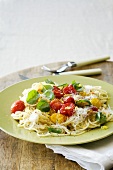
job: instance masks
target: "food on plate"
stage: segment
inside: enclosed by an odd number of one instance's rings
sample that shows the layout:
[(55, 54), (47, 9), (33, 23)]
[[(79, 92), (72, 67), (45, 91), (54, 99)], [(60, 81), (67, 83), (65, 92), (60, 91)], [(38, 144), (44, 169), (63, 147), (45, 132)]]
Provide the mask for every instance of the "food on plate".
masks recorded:
[(20, 99), (14, 102), (11, 107), (11, 114), (12, 118), (18, 121), (18, 127), (22, 127), (31, 131), (35, 131), (38, 136), (53, 136), (80, 135), (85, 132), (93, 129), (99, 127), (104, 130), (108, 128), (105, 123), (113, 120), (113, 111), (108, 104), (109, 97), (106, 91), (100, 86), (87, 85), (83, 85), (79, 83), (74, 80), (69, 84), (68, 83), (58, 84), (48, 79), (46, 81), (33, 83), (30, 88), (26, 89), (22, 92), (22, 96), (19, 97)]

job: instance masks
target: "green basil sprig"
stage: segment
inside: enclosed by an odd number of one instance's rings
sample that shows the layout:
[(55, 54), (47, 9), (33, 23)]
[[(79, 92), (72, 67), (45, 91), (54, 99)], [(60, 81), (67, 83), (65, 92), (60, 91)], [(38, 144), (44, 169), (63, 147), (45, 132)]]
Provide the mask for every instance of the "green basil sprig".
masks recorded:
[(77, 91), (83, 91), (83, 86), (79, 83), (74, 80), (73, 79), (72, 84)]
[(48, 99), (51, 100), (55, 98), (54, 94), (52, 90), (47, 90), (44, 92), (44, 96)]
[(105, 115), (101, 112), (97, 112), (96, 115), (96, 121), (99, 121), (100, 124), (104, 124), (106, 121), (106, 115)]
[(85, 99), (81, 99), (77, 101), (76, 100), (76, 104), (79, 108), (80, 107), (90, 106), (91, 104), (91, 102), (89, 100)]
[(69, 85), (68, 83), (62, 83), (64, 84), (60, 84), (56, 87), (60, 87), (63, 88)]
[(27, 103), (31, 104), (35, 104), (39, 98), (40, 96), (40, 94), (35, 90), (31, 90), (28, 94), (26, 100)]
[(61, 133), (63, 131), (59, 128), (56, 128), (48, 127), (48, 131), (50, 132), (57, 133)]
[(48, 79), (46, 79), (45, 82), (49, 84), (55, 84), (52, 80)]
[(43, 112), (48, 112), (50, 110), (50, 106), (48, 102), (46, 101), (48, 100), (42, 99), (38, 102), (38, 103), (36, 108), (42, 111)]
[(48, 84), (47, 85), (43, 85), (45, 90), (52, 90), (53, 88), (53, 86)]

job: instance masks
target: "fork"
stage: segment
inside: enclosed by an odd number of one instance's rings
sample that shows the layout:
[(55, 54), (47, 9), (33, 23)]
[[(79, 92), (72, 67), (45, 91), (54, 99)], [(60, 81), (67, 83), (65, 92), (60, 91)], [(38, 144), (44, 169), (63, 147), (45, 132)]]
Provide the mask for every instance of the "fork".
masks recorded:
[(84, 61), (76, 62), (78, 63), (71, 61), (70, 61), (62, 65), (60, 68), (56, 69), (51, 69), (48, 67), (44, 65), (40, 68), (42, 69), (49, 72), (54, 73), (60, 73), (65, 71), (69, 68), (78, 67), (79, 66), (83, 66), (91, 64), (100, 62), (105, 61), (111, 58), (108, 56), (106, 57), (100, 57), (96, 59), (92, 59)]

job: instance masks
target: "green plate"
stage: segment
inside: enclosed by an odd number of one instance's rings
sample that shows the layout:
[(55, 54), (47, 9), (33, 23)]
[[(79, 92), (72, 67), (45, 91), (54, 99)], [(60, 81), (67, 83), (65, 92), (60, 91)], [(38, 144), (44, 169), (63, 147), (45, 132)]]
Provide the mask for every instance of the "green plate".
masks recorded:
[(73, 79), (82, 84), (96, 85), (100, 86), (107, 91), (109, 96), (110, 96), (109, 104), (113, 109), (113, 85), (107, 83), (96, 79), (80, 76), (76, 76), (72, 75), (68, 76), (61, 76), (57, 75), (59, 76), (49, 76), (36, 78), (27, 80), (13, 85), (0, 92), (0, 126), (1, 130), (14, 137), (31, 142), (45, 144), (56, 144), (69, 145), (86, 143), (98, 140), (106, 137), (112, 134), (113, 134), (113, 122), (111, 122), (107, 123), (108, 129), (104, 130), (100, 129), (102, 128), (97, 128), (78, 136), (74, 136), (54, 137), (38, 137), (36, 133), (37, 132), (31, 132), (22, 128), (17, 127), (17, 123), (11, 116), (10, 109), (11, 105), (15, 100), (19, 99), (19, 96), (21, 96), (24, 89), (31, 87), (32, 84), (36, 82), (39, 82), (43, 81), (48, 78), (58, 83), (66, 83), (64, 82), (71, 83)]

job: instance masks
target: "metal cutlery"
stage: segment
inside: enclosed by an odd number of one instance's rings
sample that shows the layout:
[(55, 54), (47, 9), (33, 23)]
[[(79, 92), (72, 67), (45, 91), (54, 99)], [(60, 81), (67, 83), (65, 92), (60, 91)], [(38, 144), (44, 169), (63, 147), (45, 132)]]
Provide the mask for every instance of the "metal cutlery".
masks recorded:
[(105, 61), (111, 58), (108, 56), (106, 57), (100, 57), (97, 59), (91, 59), (83, 61), (77, 62), (72, 62), (74, 61), (67, 62), (67, 63), (62, 65), (60, 68), (56, 69), (50, 69), (49, 67), (45, 66), (45, 65), (41, 67), (43, 70), (53, 73), (60, 73), (65, 71), (69, 68), (78, 67), (79, 66), (83, 66), (91, 64), (100, 62)]
[[(52, 75), (57, 75), (55, 74), (64, 75), (72, 75), (70, 74), (80, 75), (87, 76), (101, 74), (102, 72), (103, 71), (99, 68), (89, 69), (82, 70), (68, 71), (66, 72), (67, 69), (70, 68), (81, 66), (83, 66), (91, 64), (100, 62), (105, 61), (111, 58), (108, 56), (106, 57), (100, 57), (97, 59), (92, 59), (79, 62), (76, 63), (72, 61), (68, 62), (64, 64), (58, 69), (55, 70), (54, 68), (53, 70), (44, 65), (45, 66), (40, 67), (44, 70), (52, 73)], [(21, 80), (26, 80), (30, 78), (28, 77), (27, 77), (21, 74), (19, 74), (19, 76)]]
[(75, 67), (77, 64), (74, 62), (70, 62), (72, 61), (68, 62), (67, 63), (62, 65), (59, 69), (55, 70), (57, 69), (51, 69), (44, 65), (43, 67), (42, 65), (42, 69), (49, 72), (54, 73), (60, 73), (64, 71), (69, 68)]

